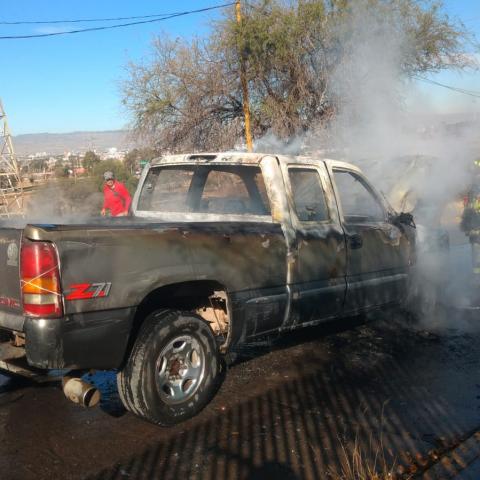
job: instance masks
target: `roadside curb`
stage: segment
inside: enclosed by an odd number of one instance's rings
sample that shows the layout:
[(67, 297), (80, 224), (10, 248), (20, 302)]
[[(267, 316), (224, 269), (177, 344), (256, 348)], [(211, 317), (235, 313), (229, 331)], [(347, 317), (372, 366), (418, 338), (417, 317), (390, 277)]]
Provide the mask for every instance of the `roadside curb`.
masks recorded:
[(476, 461), (480, 461), (480, 431), (477, 431), (454, 449), (445, 455), (434, 465), (425, 472), (422, 476), (422, 480), (446, 480), (460, 478), (464, 478), (462, 471), (465, 475), (467, 468)]

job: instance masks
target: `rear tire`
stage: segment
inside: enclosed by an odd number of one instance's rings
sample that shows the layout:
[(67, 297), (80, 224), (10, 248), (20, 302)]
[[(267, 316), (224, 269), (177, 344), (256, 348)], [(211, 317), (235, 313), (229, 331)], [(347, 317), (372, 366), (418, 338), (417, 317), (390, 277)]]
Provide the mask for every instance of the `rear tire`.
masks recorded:
[(170, 310), (158, 310), (149, 315), (145, 320), (141, 328), (125, 367), (117, 374), (117, 384), (121, 400), (127, 410), (153, 423), (164, 426), (170, 426), (185, 420), (199, 413), (214, 396), (220, 383), (220, 359), (214, 336), (208, 324), (200, 317), (190, 312), (182, 312)]

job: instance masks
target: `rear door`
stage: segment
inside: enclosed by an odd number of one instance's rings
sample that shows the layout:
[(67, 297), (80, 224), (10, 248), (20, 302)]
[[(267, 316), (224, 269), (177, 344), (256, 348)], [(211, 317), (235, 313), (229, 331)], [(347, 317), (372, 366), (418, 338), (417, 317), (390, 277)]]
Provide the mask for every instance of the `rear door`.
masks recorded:
[(23, 320), (21, 305), (20, 283), (19, 276), (19, 257), (22, 229), (16, 229), (2, 228), (0, 231), (0, 326), (17, 330), (22, 328)]
[(359, 171), (342, 167), (333, 166), (330, 172), (333, 178), (340, 213), (346, 237), (347, 255), (347, 293), (345, 311), (352, 312), (399, 301), (403, 298), (406, 292), (407, 273), (409, 268), (410, 248), (409, 241), (399, 228), (389, 221), (386, 208), (382, 199)]
[(289, 204), (291, 220), (295, 233), (290, 283), (292, 298), (290, 325), (305, 323), (336, 316), (341, 312), (346, 290), (346, 254), (344, 233), (341, 226), (329, 177), (324, 162), (312, 160), (299, 160), (283, 158), (281, 164)]

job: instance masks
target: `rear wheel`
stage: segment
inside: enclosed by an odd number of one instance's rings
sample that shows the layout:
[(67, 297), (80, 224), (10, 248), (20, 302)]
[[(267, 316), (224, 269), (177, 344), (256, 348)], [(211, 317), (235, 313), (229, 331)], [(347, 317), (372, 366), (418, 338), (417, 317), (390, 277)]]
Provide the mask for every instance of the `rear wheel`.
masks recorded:
[(202, 318), (189, 312), (181, 312), (169, 310), (160, 310), (151, 314), (145, 319), (126, 365), (124, 369), (118, 373), (117, 379), (119, 393), (123, 403), (128, 410), (156, 424), (167, 426), (180, 422), (197, 414), (213, 397), (219, 385), (220, 361), (215, 339), (209, 326)]

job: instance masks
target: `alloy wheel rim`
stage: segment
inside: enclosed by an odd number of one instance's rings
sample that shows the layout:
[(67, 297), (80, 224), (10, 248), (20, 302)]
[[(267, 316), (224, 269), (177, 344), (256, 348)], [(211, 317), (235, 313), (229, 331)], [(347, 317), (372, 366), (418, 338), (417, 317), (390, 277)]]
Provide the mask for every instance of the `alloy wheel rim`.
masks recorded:
[(188, 335), (177, 336), (164, 347), (160, 353), (156, 363), (156, 376), (157, 388), (161, 398), (167, 404), (172, 405), (184, 402), (191, 398), (197, 391), (203, 379), (205, 372), (205, 357), (204, 350), (197, 339)]

